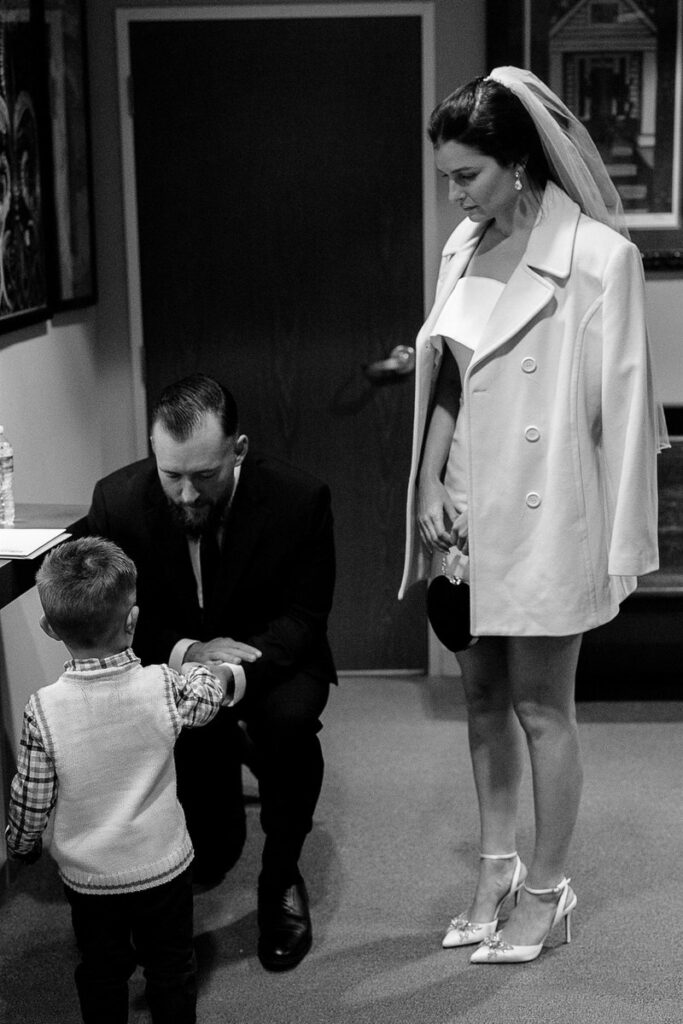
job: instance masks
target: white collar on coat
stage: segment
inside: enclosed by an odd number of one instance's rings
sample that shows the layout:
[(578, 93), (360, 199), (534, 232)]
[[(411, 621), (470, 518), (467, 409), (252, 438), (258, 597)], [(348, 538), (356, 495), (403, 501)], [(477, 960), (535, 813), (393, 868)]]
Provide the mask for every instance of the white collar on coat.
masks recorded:
[[(579, 206), (553, 183), (549, 182), (544, 191), (540, 209), (523, 257), (513, 272), (492, 313), (466, 373), (466, 379), (470, 378), (495, 350), (524, 328), (552, 299), (558, 282), (566, 280), (571, 271), (574, 242), (581, 212)], [(485, 223), (475, 224), (468, 220), (460, 224), (445, 247), (444, 253), (448, 262), (435, 308), (442, 306), (457, 280), (464, 272), (478, 240), (485, 229)]]
[[(538, 216), (530, 236), (523, 261), (527, 266), (560, 279), (566, 278), (570, 271), (575, 234), (581, 212), (579, 207), (565, 192), (552, 182), (548, 182), (545, 188)], [(464, 219), (455, 229), (443, 249), (443, 257), (451, 257), (478, 240), (489, 222), (477, 223)]]

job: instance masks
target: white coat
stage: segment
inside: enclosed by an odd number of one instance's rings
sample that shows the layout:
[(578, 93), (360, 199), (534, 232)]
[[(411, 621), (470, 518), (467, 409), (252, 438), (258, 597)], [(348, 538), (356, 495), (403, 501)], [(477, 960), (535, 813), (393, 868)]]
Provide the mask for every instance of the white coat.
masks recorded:
[[(645, 323), (642, 262), (637, 247), (616, 232), (586, 217), (561, 189), (549, 183), (525, 253), (502, 292), (465, 374), (457, 433), (464, 436), (468, 498), (471, 613), (473, 635), (571, 635), (597, 626), (615, 617), (620, 603), (636, 586), (636, 577), (658, 568), (656, 453), (658, 449), (658, 423)], [(416, 528), (416, 481), (429, 411), (440, 366), (440, 352), (430, 339), (439, 313), (470, 259), (485, 225), (466, 220), (457, 227), (444, 249), (435, 304), (417, 339), (413, 444), (407, 508), (406, 558), (400, 598), (411, 583), (427, 574), (429, 562)]]

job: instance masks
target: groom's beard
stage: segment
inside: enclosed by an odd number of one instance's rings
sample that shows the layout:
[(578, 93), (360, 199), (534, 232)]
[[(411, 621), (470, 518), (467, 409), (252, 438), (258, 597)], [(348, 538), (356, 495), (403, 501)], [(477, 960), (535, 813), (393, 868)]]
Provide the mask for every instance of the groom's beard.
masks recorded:
[(217, 531), (222, 521), (230, 499), (230, 493), (215, 501), (205, 502), (199, 505), (189, 506), (168, 499), (169, 506), (174, 523), (190, 537), (197, 539), (205, 532), (213, 530)]

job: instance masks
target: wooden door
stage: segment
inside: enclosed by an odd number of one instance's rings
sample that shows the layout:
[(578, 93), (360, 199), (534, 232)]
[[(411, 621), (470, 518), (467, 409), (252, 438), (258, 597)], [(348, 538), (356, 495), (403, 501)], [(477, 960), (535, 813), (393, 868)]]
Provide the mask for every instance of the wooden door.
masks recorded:
[(397, 603), (404, 541), (404, 497), (409, 465), (413, 375), (384, 385), (370, 384), (362, 365), (385, 357), (396, 344), (412, 344), (423, 315), (421, 24), (419, 17), (341, 17), (142, 21), (129, 24), (141, 292), (148, 404), (168, 382), (198, 369), (221, 378), (236, 394), (243, 428), (252, 444), (314, 473), (331, 484), (336, 525), (338, 581), (330, 631), (338, 666), (343, 670), (424, 670), (427, 660), (427, 636), (422, 593)]

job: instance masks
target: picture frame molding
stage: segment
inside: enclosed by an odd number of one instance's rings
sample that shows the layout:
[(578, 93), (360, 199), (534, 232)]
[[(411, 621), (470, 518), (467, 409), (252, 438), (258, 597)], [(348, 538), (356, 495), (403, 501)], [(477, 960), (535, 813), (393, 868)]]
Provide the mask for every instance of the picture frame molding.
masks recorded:
[[(6, 146), (0, 146), (6, 176), (2, 189), (10, 200), (0, 236), (1, 283), (0, 294), (0, 335), (48, 320), (51, 315), (48, 248), (50, 197), (48, 132), (49, 116), (42, 72), (43, 0), (0, 0), (0, 31), (3, 35), (3, 72), (0, 91), (7, 110), (7, 121), (5, 129)], [(25, 24), (21, 51), (16, 48), (18, 39), (12, 39), (11, 24)], [(4, 308), (22, 294), (27, 303), (13, 310)], [(22, 284), (15, 288), (12, 282), (21, 277)], [(15, 71), (19, 77), (18, 84), (13, 78)], [(28, 296), (35, 289), (35, 300)], [(27, 66), (21, 68), (22, 57)], [(23, 187), (16, 187), (19, 179)]]
[[(90, 117), (85, 0), (42, 0), (44, 11), (45, 86), (51, 110), (50, 147), (50, 225), (48, 258), (51, 308), (56, 312), (84, 307), (96, 303), (97, 295), (92, 157), (90, 133)], [(73, 33), (68, 32), (69, 19), (76, 27)], [(75, 49), (78, 62), (69, 64)], [(61, 80), (55, 76), (61, 65), (63, 72)]]

